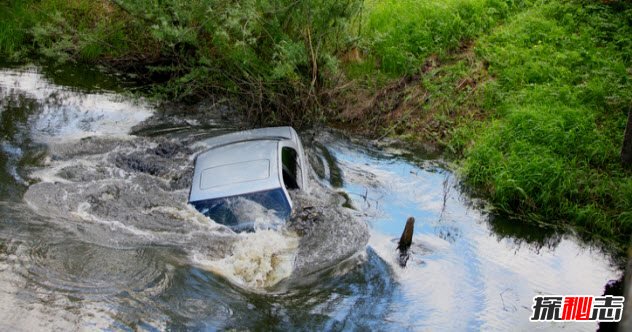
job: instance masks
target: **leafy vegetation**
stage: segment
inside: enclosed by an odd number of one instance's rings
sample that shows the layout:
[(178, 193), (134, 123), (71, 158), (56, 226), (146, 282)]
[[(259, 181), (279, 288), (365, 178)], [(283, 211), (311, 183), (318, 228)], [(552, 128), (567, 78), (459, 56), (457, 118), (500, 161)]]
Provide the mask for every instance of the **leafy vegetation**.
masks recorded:
[(134, 25), (129, 16), (118, 10), (108, 1), (92, 1), (74, 0), (70, 1), (54, 0), (45, 0), (40, 2), (18, 1), (10, 1), (0, 4), (4, 17), (0, 22), (0, 51), (13, 61), (17, 61), (32, 55), (40, 55), (57, 62), (74, 61), (91, 61), (106, 57), (115, 57), (130, 54), (139, 54), (152, 46), (145, 43), (147, 39), (142, 36), (139, 26)]
[(131, 1), (43, 0), (26, 4), (21, 1), (12, 1), (4, 5), (9, 17), (4, 23), (3, 30), (19, 32), (16, 38), (0, 40), (0, 49), (16, 58), (22, 54), (35, 53), (56, 61), (92, 61), (105, 59), (120, 66), (142, 64), (152, 77), (167, 81), (156, 91), (171, 97), (184, 98), (209, 94), (230, 94), (247, 103), (253, 119), (269, 123), (284, 120), (298, 124), (322, 119), (326, 110), (324, 105), (330, 97), (330, 90), (339, 79), (336, 52), (348, 42), (348, 26), (360, 8), (360, 0), (300, 1), (225, 1), (215, 0), (175, 1)]

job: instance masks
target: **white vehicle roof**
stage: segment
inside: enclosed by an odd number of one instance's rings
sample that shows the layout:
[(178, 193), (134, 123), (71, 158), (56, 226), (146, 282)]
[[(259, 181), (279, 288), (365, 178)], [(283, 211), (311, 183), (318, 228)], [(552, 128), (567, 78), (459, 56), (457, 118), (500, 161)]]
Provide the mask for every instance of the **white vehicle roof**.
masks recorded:
[[(189, 202), (193, 202), (281, 188), (285, 191), (280, 164), (282, 147), (292, 147), (298, 154), (302, 168), (304, 163), (303, 150), (296, 132), (290, 127), (276, 127), (242, 131), (211, 138), (201, 142), (210, 148), (197, 156), (190, 195)], [(302, 189), (306, 182), (302, 174), (301, 178), (297, 180)]]

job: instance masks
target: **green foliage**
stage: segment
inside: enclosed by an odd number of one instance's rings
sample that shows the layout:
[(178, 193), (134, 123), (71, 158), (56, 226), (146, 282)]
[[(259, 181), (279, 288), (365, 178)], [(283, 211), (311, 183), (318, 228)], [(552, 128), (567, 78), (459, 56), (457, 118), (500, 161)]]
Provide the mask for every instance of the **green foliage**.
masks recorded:
[(119, 5), (134, 17), (142, 18), (151, 31), (151, 36), (160, 46), (160, 53), (173, 60), (169, 66), (154, 67), (154, 70), (165, 72), (178, 77), (170, 81), (167, 90), (181, 96), (205, 89), (238, 94), (248, 101), (255, 119), (268, 123), (283, 120), (298, 124), (320, 119), (323, 115), (326, 91), (335, 84), (338, 64), (335, 52), (344, 45), (349, 20), (358, 12), (360, 1), (315, 1), (235, 1), (201, 0), (186, 2), (172, 0), (156, 3), (149, 1), (118, 1)]
[(28, 6), (25, 2), (19, 1), (8, 3), (0, 2), (0, 11), (4, 17), (0, 21), (0, 53), (12, 60), (18, 60), (25, 52), (28, 28), (33, 22), (30, 15)]
[(476, 50), (488, 62), (488, 70), (497, 80), (487, 86), (485, 107), (497, 117), (490, 125), (482, 127), (471, 148), (465, 152), (464, 173), (469, 182), (491, 198), (499, 209), (546, 220), (563, 220), (628, 242), (632, 230), (632, 176), (620, 167), (619, 154), (627, 114), (632, 104), (632, 82), (630, 72), (632, 48), (630, 43), (632, 12), (629, 7), (621, 10), (600, 4), (551, 1), (534, 7), (516, 16), (479, 41)]
[(254, 119), (268, 123), (282, 120), (297, 125), (322, 118), (326, 109), (325, 104), (330, 96), (328, 92), (339, 81), (337, 53), (348, 41), (347, 33), (349, 24), (360, 8), (361, 0), (295, 1), (268, 1), (254, 0), (238, 1), (202, 0), (187, 1), (167, 0), (162, 1), (142, 0), (93, 1), (81, 0), (43, 0), (26, 6), (20, 1), (10, 1), (6, 6), (13, 15), (7, 24), (0, 24), (0, 31), (20, 31), (15, 40), (0, 39), (0, 52), (6, 54), (22, 47), (56, 61), (94, 61), (104, 59), (143, 59), (152, 73), (166, 79), (167, 83), (156, 90), (170, 97), (184, 98), (209, 93), (223, 93), (232, 94), (247, 102)]
[(115, 57), (123, 54), (127, 55), (140, 53), (146, 44), (140, 34), (141, 30), (135, 29), (129, 18), (122, 12), (116, 9), (109, 1), (63, 0), (45, 0), (34, 2), (13, 0), (0, 5), (7, 14), (6, 18), (0, 22), (0, 53), (8, 56), (15, 60), (20, 60), (29, 55), (40, 55), (57, 62), (74, 61), (92, 61), (105, 57)]

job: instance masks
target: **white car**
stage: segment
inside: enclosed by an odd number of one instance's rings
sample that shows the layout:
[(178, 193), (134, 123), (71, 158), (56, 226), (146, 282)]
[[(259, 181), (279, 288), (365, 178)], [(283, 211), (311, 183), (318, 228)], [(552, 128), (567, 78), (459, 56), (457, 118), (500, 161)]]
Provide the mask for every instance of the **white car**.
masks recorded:
[(272, 212), (279, 220), (288, 220), (294, 206), (287, 190), (305, 190), (307, 185), (306, 162), (303, 148), (299, 137), (292, 127), (274, 127), (243, 131), (210, 138), (201, 142), (210, 148), (196, 156), (194, 173), (188, 202), (202, 213), (217, 222), (228, 226), (236, 231), (253, 230), (256, 221), (235, 212), (235, 202), (246, 201), (255, 203), (267, 211)]

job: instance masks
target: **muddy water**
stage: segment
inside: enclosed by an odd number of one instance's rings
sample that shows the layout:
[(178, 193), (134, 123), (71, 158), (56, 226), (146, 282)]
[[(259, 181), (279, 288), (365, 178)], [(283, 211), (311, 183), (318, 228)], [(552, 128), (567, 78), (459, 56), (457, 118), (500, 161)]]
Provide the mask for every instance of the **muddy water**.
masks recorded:
[[(540, 294), (602, 294), (605, 283), (622, 275), (615, 258), (595, 245), (584, 243), (574, 236), (494, 218), (485, 212), (485, 204), (462, 195), (455, 176), (438, 162), (424, 159), (419, 153), (395, 149), (393, 145), (350, 139), (326, 130), (301, 132), (312, 168), (309, 192), (293, 194), (299, 208), (287, 226), (279, 227), (255, 206), (244, 210), (260, 219), (260, 229), (253, 233), (236, 234), (206, 218), (186, 204), (193, 158), (204, 147), (193, 144), (200, 139), (246, 127), (220, 100), (193, 106), (181, 105), (159, 108), (145, 101), (125, 97), (126, 80), (75, 67), (44, 72), (35, 66), (0, 70), (0, 300), (0, 328), (13, 330), (54, 329), (223, 329), (227, 328), (280, 329), (296, 328), (338, 330), (360, 329), (467, 330), (596, 329), (596, 325), (529, 324), (533, 296)], [(408, 215), (416, 218), (413, 242), (406, 268), (401, 267), (394, 247)]]

